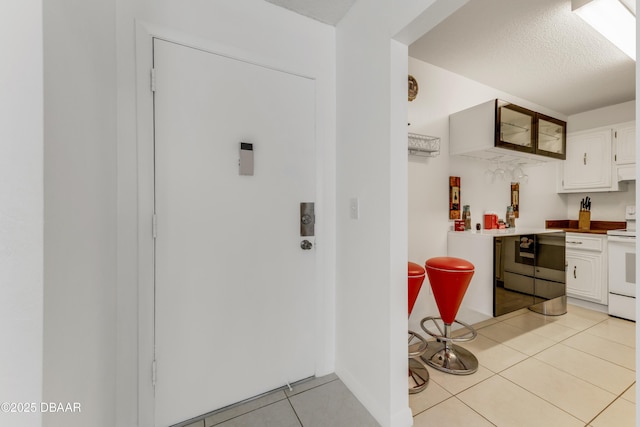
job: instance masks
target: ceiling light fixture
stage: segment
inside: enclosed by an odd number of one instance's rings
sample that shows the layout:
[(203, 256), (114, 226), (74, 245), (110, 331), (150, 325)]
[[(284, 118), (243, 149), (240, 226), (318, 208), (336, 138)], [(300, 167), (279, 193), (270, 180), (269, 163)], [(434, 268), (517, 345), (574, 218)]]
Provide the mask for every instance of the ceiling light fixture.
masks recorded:
[(621, 50), (635, 61), (636, 59), (636, 30), (635, 7), (632, 10), (625, 5), (633, 3), (628, 1), (624, 3), (620, 0), (572, 0), (572, 10), (585, 21)]

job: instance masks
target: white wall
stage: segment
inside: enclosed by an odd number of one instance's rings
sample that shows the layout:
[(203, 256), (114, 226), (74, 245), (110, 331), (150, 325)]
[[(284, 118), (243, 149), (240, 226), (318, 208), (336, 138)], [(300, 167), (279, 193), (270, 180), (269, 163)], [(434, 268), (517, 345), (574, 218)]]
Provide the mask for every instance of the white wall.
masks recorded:
[[(463, 157), (449, 157), (449, 115), (453, 113), (496, 98), (505, 99), (534, 110), (562, 119), (567, 117), (548, 109), (416, 59), (409, 57), (409, 73), (417, 79), (420, 90), (416, 99), (409, 103), (408, 119), (410, 132), (441, 137), (441, 154), (434, 158), (409, 157), (409, 260), (422, 264), (428, 258), (445, 255), (447, 251), (446, 234), (452, 224), (448, 218), (448, 176), (461, 176), (461, 200), (463, 205), (470, 204), (473, 224), (481, 222), (484, 210), (495, 210), (503, 218), (510, 200), (510, 181), (487, 183), (484, 172), (495, 165)], [(529, 176), (529, 182), (520, 184), (521, 209), (517, 225), (524, 226), (544, 227), (544, 219), (565, 218), (567, 209), (565, 198), (555, 193), (555, 164), (528, 167), (524, 170)], [(426, 315), (432, 315), (438, 312), (428, 289), (420, 294), (409, 323), (411, 329), (420, 330), (419, 320)]]
[[(406, 373), (406, 351), (401, 342), (402, 359), (398, 360), (391, 320), (399, 305), (392, 306), (390, 290), (402, 283), (390, 262), (392, 233), (391, 174), (394, 167), (389, 157), (395, 158), (390, 150), (391, 120), (391, 55), (389, 29), (390, 2), (383, 0), (356, 2), (337, 27), (337, 221), (336, 372), (350, 389), (363, 403), (382, 426), (409, 425), (411, 418), (406, 399), (395, 407), (395, 396), (402, 394), (406, 396), (406, 377), (401, 389), (393, 380), (392, 365)], [(350, 218), (349, 202), (353, 198), (358, 198), (360, 214), (358, 219)]]
[[(316, 295), (318, 319), (315, 332), (319, 338), (316, 374), (323, 375), (334, 371), (335, 249), (335, 28), (306, 18), (262, 0), (198, 0), (190, 2), (187, 8), (181, 0), (117, 0), (118, 73), (118, 188), (118, 215), (119, 219), (118, 242), (118, 416), (116, 425), (150, 425), (153, 408), (150, 372), (151, 337), (147, 307), (152, 300), (138, 299), (140, 290), (149, 286), (145, 272), (150, 267), (144, 258), (138, 271), (139, 254), (143, 254), (149, 244), (150, 216), (139, 217), (150, 197), (139, 192), (138, 173), (139, 162), (148, 162), (148, 153), (139, 149), (148, 142), (143, 140), (148, 131), (144, 122), (136, 123), (136, 116), (149, 101), (147, 65), (143, 56), (150, 55), (144, 36), (138, 52), (136, 45), (136, 24), (146, 32), (210, 50), (311, 77), (316, 78), (316, 139), (318, 146), (317, 220), (319, 272), (318, 279), (320, 285)], [(138, 336), (138, 314), (144, 324)], [(143, 394), (138, 407), (138, 388)], [(138, 367), (138, 353), (143, 358)], [(150, 114), (147, 108), (141, 116)]]
[[(596, 192), (566, 194), (567, 206), (566, 218), (577, 220), (580, 202), (585, 196), (590, 196), (592, 203), (591, 220), (606, 221), (624, 221), (625, 209), (627, 205), (636, 205), (636, 181), (631, 181), (626, 184), (624, 191), (600, 193)], [(636, 109), (635, 100), (569, 116), (567, 126), (568, 132), (572, 132), (617, 124), (635, 120)]]
[[(407, 112), (407, 45), (388, 39), (397, 36), (400, 41), (420, 36), (420, 26), (427, 30), (450, 14), (464, 2), (375, 0), (357, 2), (337, 26), (337, 126), (337, 217), (336, 372), (382, 426), (409, 426), (413, 422), (407, 399), (406, 315), (407, 201), (406, 122)], [(350, 200), (357, 198), (361, 210), (359, 219), (350, 219)], [(430, 18), (422, 21), (416, 15)]]
[(81, 413), (44, 414), (44, 423), (48, 426), (115, 426), (116, 327), (116, 93), (115, 2), (94, 0), (80, 2), (68, 0), (49, 0), (44, 3), (44, 101), (45, 115), (44, 186), (45, 218), (44, 252), (45, 291), (44, 308), (44, 400), (50, 402), (79, 402), (82, 409)]
[(575, 114), (568, 117), (567, 132), (574, 132), (631, 121), (635, 121), (635, 100), (623, 103), (617, 104), (580, 113)]
[[(2, 57), (0, 65), (0, 195), (0, 262), (0, 321), (3, 333), (3, 344), (0, 353), (0, 402), (40, 402), (42, 398), (42, 368), (43, 354), (42, 341), (43, 273), (42, 262), (43, 240), (43, 210), (42, 163), (43, 159), (42, 32), (42, 2), (38, 0), (8, 0), (0, 3), (0, 50)], [(41, 415), (38, 411), (34, 413), (0, 413), (1, 424), (19, 427), (41, 426)]]

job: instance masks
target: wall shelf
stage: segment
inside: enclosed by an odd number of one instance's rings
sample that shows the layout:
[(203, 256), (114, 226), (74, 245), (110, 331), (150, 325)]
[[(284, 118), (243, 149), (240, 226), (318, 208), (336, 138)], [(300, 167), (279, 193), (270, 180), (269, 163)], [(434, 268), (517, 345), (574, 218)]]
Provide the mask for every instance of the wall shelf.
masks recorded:
[(409, 155), (412, 155), (424, 157), (435, 157), (439, 155), (440, 151), (440, 138), (438, 137), (409, 133), (408, 136), (408, 147)]

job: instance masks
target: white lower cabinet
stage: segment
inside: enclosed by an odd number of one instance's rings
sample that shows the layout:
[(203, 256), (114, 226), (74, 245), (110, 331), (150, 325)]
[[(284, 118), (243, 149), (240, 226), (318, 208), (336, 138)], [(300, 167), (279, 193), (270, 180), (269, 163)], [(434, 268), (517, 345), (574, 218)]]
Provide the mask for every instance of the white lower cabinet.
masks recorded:
[(591, 235), (580, 233), (566, 233), (566, 286), (567, 296), (606, 305), (608, 301), (607, 261), (606, 242), (606, 236)]

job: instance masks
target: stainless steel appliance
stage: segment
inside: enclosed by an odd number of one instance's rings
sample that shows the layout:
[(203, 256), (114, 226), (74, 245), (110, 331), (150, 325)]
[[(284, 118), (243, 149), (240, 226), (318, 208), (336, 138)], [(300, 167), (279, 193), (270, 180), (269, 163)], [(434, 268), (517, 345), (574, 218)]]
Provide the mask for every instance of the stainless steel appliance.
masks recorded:
[(527, 307), (536, 312), (549, 315), (558, 315), (566, 313), (565, 236), (563, 232), (544, 233), (496, 237), (494, 241), (495, 278), (494, 283), (494, 316), (499, 316), (523, 308)]
[(608, 311), (610, 315), (636, 321), (635, 298), (636, 294), (636, 211), (635, 206), (627, 206), (625, 216), (627, 225), (625, 230), (611, 230), (607, 232), (608, 238), (608, 281), (609, 288)]

